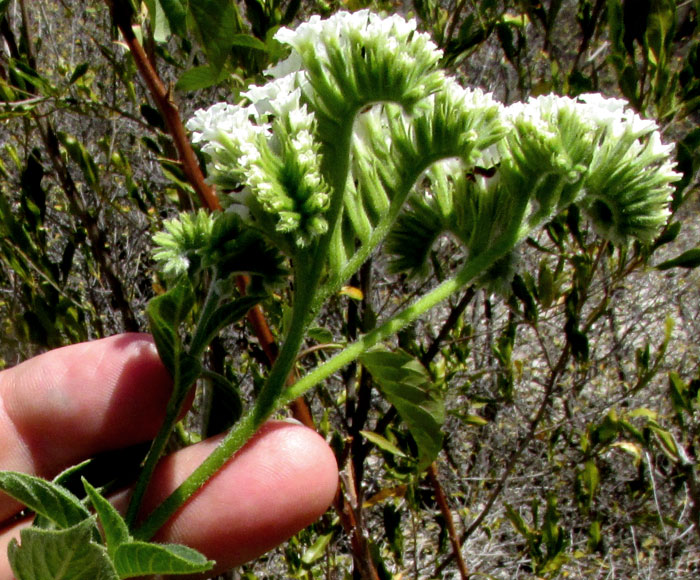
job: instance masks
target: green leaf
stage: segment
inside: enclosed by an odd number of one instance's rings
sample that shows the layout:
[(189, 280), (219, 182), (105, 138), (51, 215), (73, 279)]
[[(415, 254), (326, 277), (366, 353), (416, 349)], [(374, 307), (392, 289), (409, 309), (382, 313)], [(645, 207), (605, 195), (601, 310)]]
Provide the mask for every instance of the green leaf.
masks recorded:
[(37, 477), (17, 472), (5, 471), (0, 473), (0, 490), (12, 497), (37, 514), (46, 518), (60, 528), (68, 528), (90, 517), (88, 510), (83, 506), (77, 497), (61, 486)]
[(323, 557), (330, 542), (334, 535), (331, 531), (330, 533), (324, 534), (318, 537), (316, 541), (306, 550), (302, 556), (301, 560), (304, 565), (309, 566)]
[(384, 437), (376, 433), (369, 431), (363, 430), (359, 432), (367, 439), (381, 449), (399, 457), (407, 457), (407, 455), (393, 443)]
[(541, 303), (544, 308), (549, 308), (555, 300), (554, 279), (554, 275), (548, 266), (545, 260), (541, 260), (538, 276), (537, 290), (540, 303)]
[(82, 478), (83, 485), (98, 516), (101, 524), (109, 556), (113, 558), (117, 548), (131, 539), (127, 525), (123, 518), (110, 502), (105, 498), (84, 478)]
[(532, 528), (527, 524), (520, 514), (516, 512), (510, 504), (506, 503), (505, 505), (506, 511), (506, 516), (511, 523), (515, 530), (528, 540), (532, 538), (533, 532)]
[(222, 82), (228, 75), (227, 71), (208, 65), (204, 65), (191, 68), (187, 70), (181, 75), (176, 84), (176, 89), (185, 92), (200, 90), (216, 85)]
[(171, 30), (169, 24), (169, 20), (163, 9), (162, 4), (159, 0), (153, 3), (154, 9), (150, 16), (153, 39), (156, 43), (163, 43), (167, 41), (171, 34)]
[(599, 486), (600, 480), (599, 471), (594, 461), (588, 460), (585, 464), (582, 471), (579, 475), (582, 486), (585, 491), (587, 508), (589, 509), (592, 505), (596, 492)]
[(244, 47), (267, 52), (267, 48), (265, 44), (259, 39), (252, 35), (248, 34), (233, 34), (230, 38), (231, 46)]
[(238, 9), (234, 3), (226, 0), (199, 0), (189, 4), (190, 13), (198, 28), (205, 53), (210, 64), (217, 70), (222, 68), (233, 45), (232, 39), (242, 27)]
[(90, 188), (96, 192), (100, 192), (99, 173), (97, 165), (92, 156), (83, 145), (73, 136), (64, 132), (58, 132), (57, 135), (60, 142), (67, 152), (72, 161), (76, 163), (80, 168)]
[(601, 523), (599, 520), (595, 520), (590, 523), (588, 534), (589, 537), (588, 542), (588, 547), (590, 551), (598, 550), (600, 546), (602, 540)]
[(693, 269), (700, 266), (700, 248), (694, 248), (684, 252), (675, 258), (663, 262), (655, 267), (659, 270), (667, 270), (673, 268), (680, 267), (688, 269)]
[(154, 4), (159, 3), (163, 13), (167, 20), (171, 32), (182, 37), (186, 35), (186, 19), (187, 15), (186, 8), (187, 0), (155, 0), (150, 3), (154, 7), (148, 6), (151, 11), (151, 18), (153, 18), (153, 12), (159, 10)]
[(436, 458), (441, 449), (443, 436), (441, 430), (445, 417), (444, 399), (436, 392), (428, 373), (420, 363), (404, 351), (391, 352), (386, 350), (375, 350), (365, 353), (360, 359), (362, 363), (372, 375), (380, 389), (389, 402), (396, 408), (400, 416), (407, 426), (418, 447), (419, 453), (418, 471), (423, 470)]
[(176, 354), (181, 350), (181, 341), (178, 331), (178, 327), (187, 317), (193, 308), (195, 301), (194, 294), (189, 280), (183, 278), (179, 283), (166, 293), (154, 298), (148, 303), (147, 310), (151, 330), (161, 359), (170, 372), (174, 374)]
[(692, 402), (688, 396), (689, 392), (688, 386), (677, 373), (671, 372), (669, 375), (669, 390), (671, 402), (674, 410), (676, 412), (682, 427), (683, 425), (683, 413), (685, 412), (692, 415), (693, 411)]
[(211, 569), (214, 563), (199, 552), (186, 546), (174, 544), (156, 544), (138, 541), (134, 541), (120, 545), (117, 549), (114, 558), (114, 564), (121, 579), (145, 575), (162, 574), (189, 574), (203, 572)]
[(69, 80), (69, 84), (73, 84), (83, 76), (86, 74), (89, 68), (89, 62), (83, 62), (76, 67), (73, 72)]
[(230, 381), (227, 377), (220, 374), (209, 371), (204, 371), (203, 377), (210, 381), (212, 392), (211, 410), (208, 416), (208, 420), (206, 426), (206, 437), (215, 435), (227, 430), (238, 421), (242, 414), (243, 410), (243, 404), (240, 390), (237, 385)]
[(257, 305), (266, 296), (262, 295), (246, 295), (216, 308), (208, 317), (199, 321), (199, 326), (191, 345), (191, 352), (196, 353), (207, 346), (222, 329), (238, 321), (244, 317), (250, 309)]
[(677, 221), (668, 225), (668, 226), (660, 236), (655, 240), (651, 250), (655, 250), (663, 245), (673, 242), (678, 236), (680, 232), (681, 228), (681, 222)]
[(25, 528), (20, 533), (21, 545), (13, 539), (8, 548), (8, 556), (12, 570), (17, 580), (118, 580), (118, 576), (108, 556), (105, 547), (90, 541), (95, 524), (94, 518), (90, 518), (71, 527), (61, 530), (43, 530), (35, 528)]
[(331, 343), (333, 342), (333, 333), (329, 329), (320, 327), (314, 327), (309, 330), (307, 334), (308, 338), (322, 344)]
[(672, 462), (677, 462), (681, 458), (676, 441), (671, 432), (663, 428), (654, 422), (650, 422), (648, 425), (650, 429), (654, 434), (662, 449)]

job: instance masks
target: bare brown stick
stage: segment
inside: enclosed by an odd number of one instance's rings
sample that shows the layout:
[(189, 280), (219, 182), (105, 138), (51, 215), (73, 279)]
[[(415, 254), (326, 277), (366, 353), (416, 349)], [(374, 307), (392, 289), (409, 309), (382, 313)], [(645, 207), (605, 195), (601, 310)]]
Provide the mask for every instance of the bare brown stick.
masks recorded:
[(184, 173), (198, 196), (203, 206), (211, 210), (222, 209), (214, 190), (206, 182), (195, 154), (189, 142), (176, 104), (173, 99), (171, 89), (164, 84), (158, 74), (154, 65), (133, 32), (131, 21), (132, 14), (130, 4), (122, 0), (105, 0), (111, 9), (112, 17), (130, 51), (136, 65), (157, 107), (163, 116), (169, 133), (177, 150)]
[(448, 534), (452, 548), (452, 554), (457, 563), (461, 579), (464, 580), (469, 580), (469, 573), (461, 552), (461, 546), (452, 515), (451, 511), (438, 476), (437, 463), (433, 462), (428, 468), (427, 477), (433, 489), (437, 503), (444, 518), (447, 528)]
[(356, 569), (362, 580), (380, 580), (372, 557), (369, 543), (363, 532), (361, 500), (355, 491), (358, 489), (353, 467), (352, 457), (347, 457), (344, 468), (341, 475), (337, 493), (333, 505), (340, 518), (341, 524), (351, 543), (351, 550)]

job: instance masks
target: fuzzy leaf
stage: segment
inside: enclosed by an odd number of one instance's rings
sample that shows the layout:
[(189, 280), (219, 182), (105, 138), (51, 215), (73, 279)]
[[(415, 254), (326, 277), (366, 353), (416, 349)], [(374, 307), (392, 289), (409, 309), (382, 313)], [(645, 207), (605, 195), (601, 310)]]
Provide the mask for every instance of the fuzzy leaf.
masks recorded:
[(97, 514), (101, 523), (108, 552), (110, 557), (114, 557), (117, 548), (124, 543), (130, 541), (130, 536), (127, 525), (123, 518), (110, 502), (106, 499), (92, 486), (83, 478), (82, 480), (84, 487)]
[(160, 356), (167, 369), (174, 375), (176, 353), (180, 351), (181, 342), (178, 332), (178, 327), (187, 317), (194, 305), (194, 295), (189, 281), (183, 278), (176, 286), (163, 295), (153, 298), (149, 303), (147, 309), (151, 330)]
[(77, 497), (61, 486), (34, 476), (10, 471), (0, 472), (0, 489), (39, 515), (51, 521), (59, 528), (68, 528), (90, 517), (88, 510), (83, 506)]
[(361, 356), (361, 363), (369, 370), (385, 397), (396, 409), (408, 428), (419, 449), (419, 471), (425, 469), (437, 456), (441, 449), (443, 436), (441, 430), (445, 415), (444, 400), (436, 391), (429, 375), (425, 369), (419, 362), (404, 351), (391, 352), (386, 350), (373, 350)]
[(198, 352), (212, 341), (219, 331), (243, 318), (249, 310), (258, 304), (266, 296), (262, 295), (247, 295), (234, 300), (219, 307), (208, 316), (206, 320), (200, 320), (197, 336), (197, 344), (193, 341), (191, 348), (192, 352)]
[(223, 81), (227, 75), (225, 71), (217, 69), (210, 65), (203, 65), (191, 68), (187, 70), (181, 75), (176, 84), (176, 89), (186, 92), (199, 90), (213, 86)]
[(161, 574), (188, 574), (209, 571), (215, 563), (195, 550), (183, 545), (169, 544), (162, 545), (138, 541), (132, 541), (118, 547), (114, 557), (114, 562), (120, 578), (127, 578), (146, 575)]
[(8, 547), (8, 555), (11, 567), (17, 580), (119, 580), (108, 556), (105, 547), (90, 541), (95, 525), (94, 518), (89, 518), (74, 526), (61, 530), (43, 530), (35, 528), (27, 528), (20, 531), (21, 545), (14, 539)]

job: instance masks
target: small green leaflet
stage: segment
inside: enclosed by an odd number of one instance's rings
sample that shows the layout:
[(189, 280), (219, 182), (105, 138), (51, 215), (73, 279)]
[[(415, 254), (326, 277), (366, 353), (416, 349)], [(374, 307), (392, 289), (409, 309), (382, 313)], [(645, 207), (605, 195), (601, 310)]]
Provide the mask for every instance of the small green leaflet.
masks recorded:
[(204, 572), (213, 568), (214, 562), (206, 559), (202, 554), (186, 546), (174, 544), (157, 544), (138, 541), (132, 541), (120, 546), (116, 551), (114, 558), (114, 562), (120, 578), (128, 578), (147, 575), (160, 574), (188, 574)]
[(124, 543), (130, 540), (128, 528), (125, 521), (108, 500), (103, 497), (100, 493), (83, 478), (83, 485), (98, 516), (102, 527), (105, 541), (110, 558), (113, 558), (117, 548)]
[(83, 478), (83, 484), (102, 525), (108, 555), (112, 560), (115, 568), (120, 579), (155, 574), (189, 574), (207, 571), (212, 568), (214, 563), (197, 551), (185, 546), (174, 544), (156, 544), (134, 540), (129, 533), (127, 524), (111, 503)]
[(196, 336), (192, 340), (190, 347), (190, 352), (197, 353), (204, 349), (215, 337), (222, 329), (238, 321), (244, 317), (250, 309), (257, 305), (265, 296), (254, 294), (240, 297), (224, 304), (215, 309), (209, 316), (203, 315), (198, 324)]
[(78, 498), (63, 487), (37, 477), (15, 472), (6, 471), (0, 473), (0, 489), (39, 515), (49, 520), (59, 528), (67, 528), (85, 520), (91, 516), (88, 510), (83, 506)]
[(674, 268), (679, 268), (693, 269), (700, 266), (700, 248), (694, 248), (684, 252), (675, 258), (663, 262), (655, 267), (659, 270), (666, 270)]
[(147, 311), (151, 329), (159, 354), (166, 367), (172, 373), (174, 368), (176, 355), (181, 348), (181, 342), (178, 332), (179, 325), (186, 319), (194, 305), (194, 293), (188, 280), (183, 278), (177, 285), (165, 293), (152, 299), (148, 304)]
[(328, 546), (334, 535), (334, 531), (320, 536), (319, 536), (317, 540), (305, 551), (302, 557), (302, 562), (307, 566), (309, 566), (323, 557), (326, 552)]
[(8, 548), (8, 555), (11, 567), (17, 580), (120, 580), (104, 547), (91, 541), (92, 534), (95, 527), (95, 518), (91, 517), (71, 527), (60, 530), (43, 530), (35, 528), (27, 528), (20, 531), (21, 546), (13, 539)]
[(365, 368), (371, 373), (379, 388), (387, 399), (397, 410), (400, 416), (407, 426), (418, 447), (419, 453), (418, 471), (422, 471), (436, 458), (441, 449), (443, 437), (441, 430), (445, 417), (444, 400), (436, 390), (428, 373), (418, 360), (401, 350), (393, 352), (383, 349), (366, 352), (360, 359)]
[(384, 437), (371, 431), (363, 430), (359, 432), (369, 441), (381, 449), (394, 455), (401, 457), (408, 457), (405, 453), (393, 443)]

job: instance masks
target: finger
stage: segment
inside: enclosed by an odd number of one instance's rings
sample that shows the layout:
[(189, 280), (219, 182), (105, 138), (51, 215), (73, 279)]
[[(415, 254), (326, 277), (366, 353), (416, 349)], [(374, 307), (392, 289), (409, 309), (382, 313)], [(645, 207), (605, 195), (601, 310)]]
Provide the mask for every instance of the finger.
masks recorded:
[[(338, 473), (334, 455), (323, 439), (315, 432), (303, 426), (280, 422), (270, 422), (234, 457), (225, 468), (214, 476), (198, 494), (194, 496), (156, 536), (155, 541), (182, 543), (191, 546), (217, 562), (216, 570), (220, 572), (251, 560), (276, 546), (320, 517), (331, 503), (337, 489)], [(161, 502), (208, 454), (219, 441), (215, 439), (185, 449), (165, 459), (156, 472), (145, 506), (146, 511)]]
[[(142, 334), (126, 334), (53, 350), (0, 373), (0, 468), (28, 473), (50, 478), (68, 466), (100, 452), (124, 447), (153, 438), (162, 420), (171, 389), (171, 380), (157, 354), (151, 336)], [(18, 504), (0, 492), (0, 523), (18, 509)]]
[[(187, 544), (217, 561), (216, 572), (222, 572), (252, 559), (271, 549), (320, 517), (332, 501), (337, 487), (337, 470), (335, 458), (323, 439), (313, 431), (301, 426), (277, 422), (267, 424), (241, 451), (196, 494), (156, 536), (155, 541)], [(152, 485), (145, 502), (146, 510), (153, 508), (181, 483), (218, 443), (221, 438), (214, 438), (182, 450), (163, 459), (155, 471)], [(19, 525), (0, 536), (0, 553), (4, 553), (6, 544), (19, 534)], [(10, 580), (11, 574), (7, 562), (0, 560), (0, 580)]]

